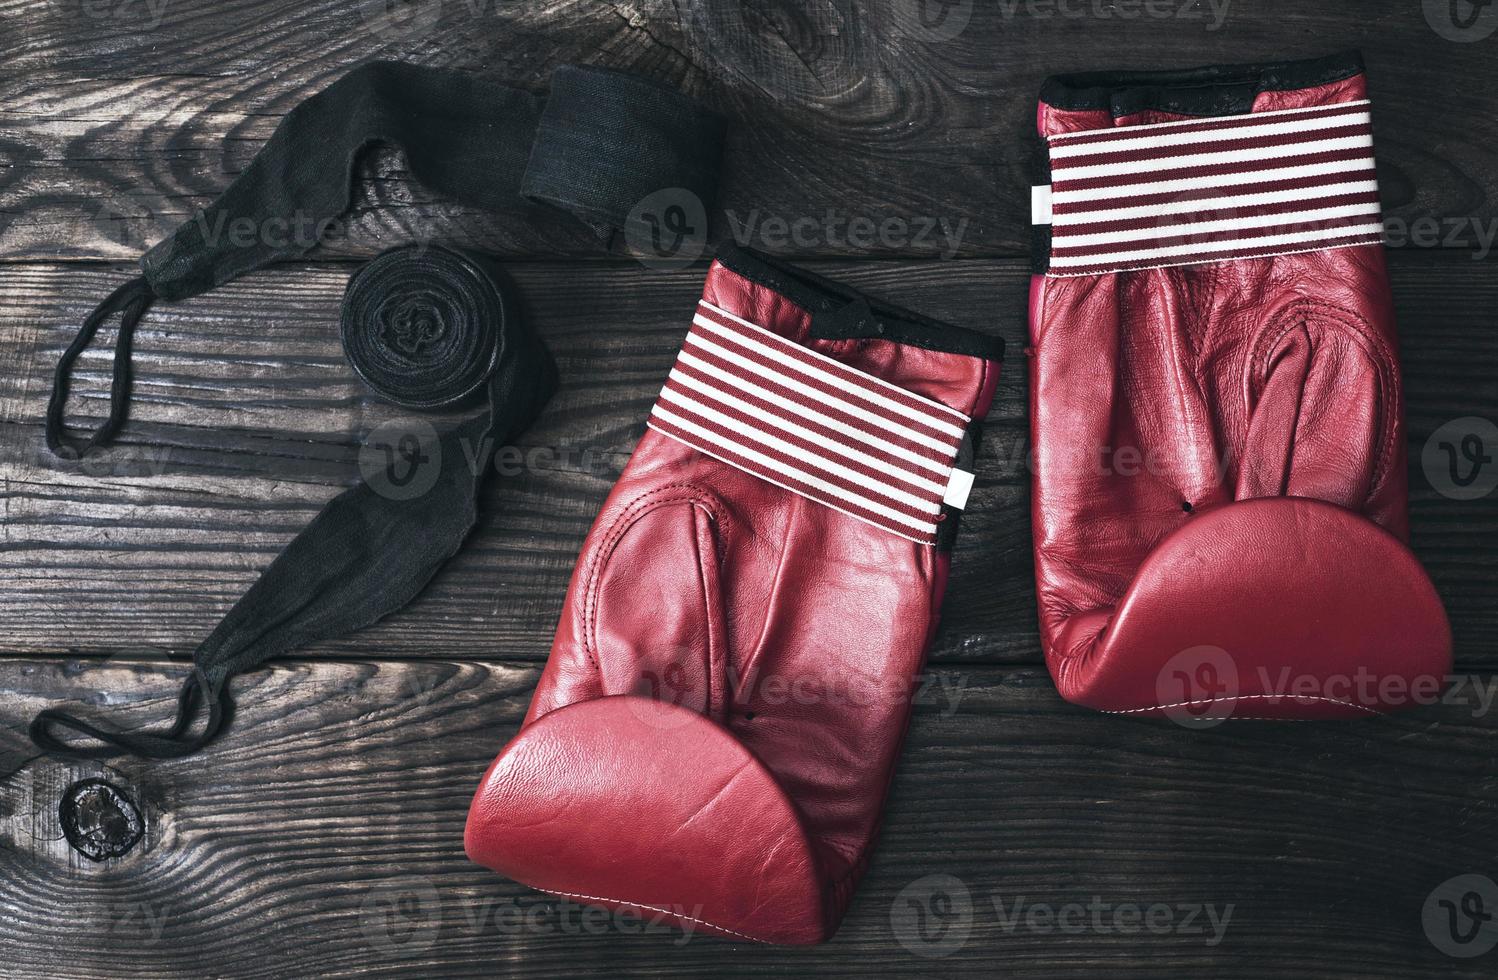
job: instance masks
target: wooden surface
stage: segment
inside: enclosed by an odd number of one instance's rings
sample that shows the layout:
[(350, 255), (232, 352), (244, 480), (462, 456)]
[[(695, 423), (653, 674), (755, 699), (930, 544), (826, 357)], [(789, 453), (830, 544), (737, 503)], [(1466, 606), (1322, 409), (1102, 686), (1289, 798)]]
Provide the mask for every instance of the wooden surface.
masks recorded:
[[(412, 31), (393, 27), (357, 3), (230, 0), (0, 0), (0, 920), (0, 977), (106, 977), (348, 975), (994, 975), (1022, 977), (1492, 977), (1498, 952), (1465, 961), (1439, 951), (1422, 926), (1422, 907), (1441, 884), (1463, 873), (1498, 877), (1498, 722), (1478, 696), (1498, 679), (1498, 503), (1442, 496), (1419, 465), (1426, 438), (1453, 418), (1498, 418), (1498, 268), (1482, 247), (1498, 217), (1498, 98), (1491, 67), (1498, 40), (1445, 41), (1415, 2), (1232, 2), (1218, 30), (1205, 1), (1194, 18), (1117, 17), (1118, 3), (1043, 17), (1051, 5), (974, 0), (965, 29), (947, 41), (920, 35), (906, 3), (426, 2)], [(691, 90), (733, 119), (715, 237), (755, 227), (748, 241), (935, 315), (1006, 336), (1011, 345), (931, 664), (940, 683), (921, 699), (872, 869), (835, 941), (819, 950), (783, 950), (577, 924), (579, 917), (463, 860), (460, 829), (472, 787), (525, 710), (582, 536), (629, 451), (682, 335), (702, 270), (648, 270), (532, 208), (486, 215), (432, 199), (387, 151), (365, 160), (351, 231), (310, 258), (150, 312), (137, 337), (134, 413), (118, 445), (86, 466), (53, 459), (42, 446), (40, 421), (53, 365), (79, 321), (150, 245), (229, 182), (295, 102), (374, 56), (453, 66), (539, 90), (554, 66), (579, 60), (643, 71)], [(1059, 702), (1039, 661), (1030, 564), (1023, 319), (1034, 92), (1049, 71), (1309, 56), (1355, 45), (1370, 62), (1383, 198), (1391, 230), (1437, 228), (1433, 245), (1403, 241), (1391, 256), (1406, 385), (1413, 540), (1449, 606), (1464, 681), (1452, 703), (1352, 725), (1231, 723), (1207, 732), (1100, 716)], [(531, 319), (559, 358), (564, 387), (521, 445), (515, 474), (490, 483), (478, 532), (419, 600), (383, 624), (243, 678), (234, 728), (207, 753), (175, 763), (66, 764), (36, 756), (24, 726), (44, 704), (117, 705), (143, 722), (165, 718), (190, 650), (325, 500), (355, 479), (362, 436), (399, 413), (369, 397), (344, 364), (336, 340), (337, 305), (354, 259), (414, 237), (473, 245), (505, 256)], [(56, 813), (67, 786), (100, 775), (141, 804), (146, 835), (127, 856), (94, 865), (67, 846)], [(1224, 935), (1057, 929), (1005, 918), (1018, 900), (1024, 908), (1082, 903), (1233, 907)], [(822, 218), (833, 214), (961, 230), (856, 249), (830, 236), (784, 245), (763, 236), (765, 218)], [(967, 940), (940, 958), (900, 918), (912, 903), (971, 915)], [(105, 400), (106, 359), (82, 361), (71, 411), (96, 418)]]

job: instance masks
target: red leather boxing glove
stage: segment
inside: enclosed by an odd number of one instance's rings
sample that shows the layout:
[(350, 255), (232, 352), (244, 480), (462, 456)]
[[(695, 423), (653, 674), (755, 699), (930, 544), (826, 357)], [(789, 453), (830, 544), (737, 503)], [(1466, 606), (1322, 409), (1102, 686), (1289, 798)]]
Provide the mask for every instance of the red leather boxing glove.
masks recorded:
[(635, 451), (583, 545), (551, 653), (521, 730), (492, 764), (471, 806), (464, 843), (471, 859), (537, 889), (727, 937), (779, 943), (816, 943), (831, 936), (866, 865), (947, 577), (951, 541), (970, 477), (971, 420), (985, 415), (994, 391), (1003, 342), (903, 311), (745, 250), (729, 248), (712, 264), (690, 332)]
[(1064, 698), (1105, 711), (1195, 717), (1319, 718), (1364, 716), (1436, 695), (1450, 668), (1450, 632), (1438, 594), (1408, 547), (1405, 437), (1397, 346), (1384, 258), (1367, 97), (1361, 59), (1353, 53), (1310, 62), (1158, 72), (1092, 73), (1052, 78), (1043, 89), (1037, 124), (1048, 145), (1051, 185), (1035, 191), (1038, 266), (1030, 291), (1034, 540), (1042, 637), (1049, 668)]

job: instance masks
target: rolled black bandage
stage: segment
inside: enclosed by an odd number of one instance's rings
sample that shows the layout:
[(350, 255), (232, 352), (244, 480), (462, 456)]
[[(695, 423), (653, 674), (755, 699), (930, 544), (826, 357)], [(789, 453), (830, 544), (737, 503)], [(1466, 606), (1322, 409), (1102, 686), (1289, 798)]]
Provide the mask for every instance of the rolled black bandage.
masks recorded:
[[(214, 233), (242, 219), (320, 224), (348, 208), (357, 154), (376, 141), (400, 146), (419, 181), (459, 201), (494, 208), (528, 194), (606, 236), (619, 230), (641, 199), (659, 190), (684, 188), (710, 201), (722, 142), (723, 120), (677, 92), (636, 76), (596, 68), (559, 68), (550, 100), (448, 71), (381, 61), (357, 69), (291, 111), (253, 162), (214, 203), (144, 255), (143, 275), (122, 285), (90, 315), (59, 362), (46, 420), (46, 440), (54, 453), (86, 452), (111, 440), (125, 421), (130, 382), (130, 342), (136, 326), (152, 302), (193, 296), (273, 261), (302, 255), (316, 243), (271, 243)], [(556, 367), (544, 347), (512, 312), (498, 273), (479, 257), (430, 245), (386, 251), (354, 276), (346, 292), (341, 328), (348, 361), (378, 396), (412, 409), (451, 408), (484, 398), (488, 407), (442, 434), (430, 447), (409, 436), (387, 449), (390, 463), (406, 467), (398, 479), (366, 478), (333, 499), (288, 545), (194, 652), (194, 668), (181, 689), (175, 722), (161, 730), (120, 733), (52, 708), (39, 713), (29, 732), (39, 748), (62, 756), (105, 757), (123, 753), (160, 758), (187, 756), (216, 738), (232, 716), (229, 679), (276, 656), (374, 623), (412, 600), (458, 548), (477, 520), (477, 498), (496, 449), (531, 424), (556, 387)], [(67, 437), (62, 418), (71, 367), (105, 319), (119, 312), (109, 417), (83, 440)], [(193, 731), (204, 704), (207, 723)], [(63, 740), (65, 730), (90, 741)]]

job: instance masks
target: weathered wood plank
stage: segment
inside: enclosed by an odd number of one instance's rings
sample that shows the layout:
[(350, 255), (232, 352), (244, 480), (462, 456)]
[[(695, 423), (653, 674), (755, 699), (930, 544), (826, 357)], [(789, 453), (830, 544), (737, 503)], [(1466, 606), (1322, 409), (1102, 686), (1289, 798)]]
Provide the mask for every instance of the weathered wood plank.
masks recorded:
[[(136, 339), (135, 412), (121, 447), (82, 467), (47, 454), (39, 429), (54, 360), (88, 301), (116, 275), (95, 270), (11, 266), (0, 280), (0, 363), (11, 364), (0, 384), (6, 483), (6, 543), (0, 550), (0, 624), (31, 622), (26, 649), (81, 652), (189, 650), (328, 497), (357, 478), (358, 444), (370, 429), (402, 413), (371, 398), (342, 361), (334, 324), (349, 265), (288, 268), (230, 285), (201, 300), (151, 311)], [(678, 346), (701, 285), (701, 270), (666, 273), (628, 265), (580, 267), (519, 263), (511, 268), (528, 313), (559, 359), (564, 385), (518, 454), (501, 457), (509, 476), (491, 482), (480, 529), (419, 603), (386, 623), (394, 655), (545, 656), (581, 538), (625, 461)], [(948, 606), (944, 656), (1031, 658), (1035, 646), (1023, 475), (1022, 372), (1011, 369), (988, 427), (992, 450), (966, 527)], [(846, 280), (1007, 336), (1016, 352), (1022, 343), (1013, 316), (1005, 327), (990, 306), (997, 281), (1019, 309), (1023, 270), (990, 268), (988, 276), (955, 264), (900, 266), (843, 263), (830, 269)], [(73, 411), (86, 417), (106, 398), (107, 354), (81, 361)], [(368, 656), (371, 634), (333, 644), (327, 650)], [(58, 623), (56, 602), (68, 595), (67, 623)]]
[[(554, 904), (466, 862), (460, 840), (468, 800), (490, 758), (516, 728), (536, 673), (533, 666), (440, 661), (312, 663), (296, 660), (236, 681), (240, 708), (233, 730), (203, 757), (162, 763), (66, 764), (27, 756), (16, 736), (0, 784), (0, 931), (7, 972), (63, 977), (439, 975), (758, 975), (793, 969), (865, 976), (1155, 977), (1173, 975), (1356, 978), (1489, 977), (1490, 964), (1446, 958), (1426, 939), (1420, 912), (1430, 892), (1458, 873), (1494, 873), (1492, 839), (1498, 827), (1497, 717), (1469, 702), (1369, 722), (1304, 724), (1229, 723), (1206, 732), (1100, 715), (1060, 703), (1040, 669), (964, 668), (921, 699), (871, 870), (836, 941), (821, 949), (784, 950), (667, 934), (632, 937), (607, 917), (584, 928), (574, 907), (565, 926)], [(142, 722), (169, 714), (175, 684), (160, 662), (77, 665), (55, 660), (0, 660), (0, 703), (8, 727), (55, 700), (102, 702)], [(125, 857), (93, 865), (71, 851), (55, 823), (58, 798), (75, 779), (100, 776), (117, 783), (145, 809), (143, 841)], [(929, 911), (927, 936), (940, 936), (944, 917), (970, 912), (970, 937), (946, 957), (895, 917), (913, 906)], [(1122, 934), (1112, 911), (1122, 904), (1171, 907), (1171, 930)], [(1096, 903), (1109, 907), (1096, 925), (1065, 932), (1025, 911)], [(933, 875), (956, 876), (969, 898), (932, 908)], [(1187, 926), (1180, 906), (1195, 902), (1229, 916), (1218, 943), (1206, 913)]]
[[(234, 0), (215, 4), (130, 0), (73, 0), (45, 5), (14, 0), (0, 11), (0, 258), (131, 259), (216, 194), (248, 162), (286, 110), (354, 65), (377, 56), (471, 69), (489, 79), (541, 90), (555, 65), (577, 60), (633, 68), (682, 86), (720, 109), (734, 122), (713, 232), (719, 238), (742, 233), (763, 248), (804, 255), (1017, 255), (1027, 250), (1035, 97), (1043, 77), (1056, 71), (1310, 57), (1361, 45), (1371, 67), (1384, 201), (1394, 239), (1432, 235), (1432, 244), (1487, 249), (1498, 226), (1498, 166), (1487, 149), (1498, 139), (1498, 117), (1486, 45), (1448, 42), (1416, 3), (1370, 0), (1357, 8), (1276, 0), (1251, 4), (1199, 0), (1120, 4), (1015, 0), (953, 3), (935, 31), (920, 27), (915, 0), (820, 0), (811, 4), (680, 4), (670, 0), (620, 2), (428, 0), (403, 4)], [(369, 255), (394, 229), (436, 235), (511, 255), (596, 253), (592, 238), (533, 207), (486, 215), (434, 200), (387, 154), (369, 163), (349, 234), (329, 244), (332, 252)], [(848, 235), (854, 219), (897, 223), (865, 243)], [(387, 6), (411, 12), (405, 23), (371, 15)], [(806, 222), (794, 240), (780, 222)]]
[[(1467, 962), (1440, 953), (1420, 916), (1444, 882), (1468, 873), (1498, 878), (1494, 694), (1498, 692), (1498, 500), (1442, 497), (1419, 462), (1427, 438), (1453, 418), (1498, 418), (1498, 286), (1492, 262), (1465, 261), (1498, 231), (1492, 46), (1443, 40), (1437, 3), (1218, 3), (954, 2), (932, 36), (912, 19), (920, 0), (685, 5), (673, 0), (409, 0), (404, 24), (340, 0), (0, 0), (0, 975), (63, 977), (257, 976), (872, 975), (1156, 978), (1164, 975), (1358, 978), (1491, 977), (1493, 953)], [(237, 680), (239, 711), (229, 735), (201, 756), (167, 763), (67, 764), (35, 756), (24, 726), (40, 707), (61, 702), (149, 724), (170, 716), (185, 655), (325, 500), (354, 479), (362, 436), (400, 414), (370, 398), (343, 364), (334, 327), (349, 261), (289, 266), (149, 315), (139, 338), (135, 413), (119, 448), (86, 466), (56, 461), (42, 449), (40, 419), (54, 360), (78, 322), (148, 246), (229, 183), (295, 102), (373, 56), (455, 66), (541, 92), (554, 66), (578, 60), (640, 70), (698, 95), (734, 120), (713, 232), (788, 255), (863, 258), (959, 256), (973, 261), (821, 263), (820, 271), (1009, 339), (1011, 346), (933, 657), (940, 682), (923, 694), (872, 870), (835, 942), (799, 952), (650, 934), (546, 900), (464, 861), (460, 833), (469, 797), (488, 761), (520, 722), (583, 535), (632, 446), (685, 327), (701, 269), (668, 274), (621, 262), (512, 262), (528, 313), (561, 360), (564, 388), (489, 490), (475, 537), (421, 599), (386, 623)], [(1447, 601), (1467, 671), (1448, 704), (1347, 725), (1234, 722), (1206, 732), (1098, 715), (1061, 703), (1038, 660), (1030, 567), (1023, 343), (1033, 104), (1040, 79), (1051, 71), (1311, 56), (1356, 44), (1370, 60), (1384, 204), (1394, 237), (1422, 234), (1392, 258), (1404, 345), (1415, 543)], [(591, 236), (532, 206), (487, 215), (437, 200), (411, 181), (397, 153), (365, 159), (349, 230), (315, 255), (341, 261), (413, 239), (466, 244), (514, 258), (602, 256)], [(94, 775), (119, 783), (144, 807), (145, 838), (125, 857), (93, 865), (68, 848), (57, 802), (73, 781)], [(73, 415), (98, 416), (107, 362), (95, 354), (80, 365)], [(1124, 932), (1117, 917), (1126, 904), (1164, 907), (1176, 929)], [(851, 219), (904, 222), (903, 231), (865, 244), (847, 239)], [(1023, 915), (1080, 906), (1080, 932)], [(971, 911), (970, 935), (945, 957), (937, 943)], [(1219, 943), (1211, 917), (1181, 907), (1232, 911)], [(811, 219), (794, 240), (777, 223)]]
[[(120, 446), (83, 465), (55, 459), (42, 446), (40, 423), (54, 361), (89, 305), (122, 277), (123, 270), (17, 264), (0, 270), (0, 489), (6, 508), (0, 558), (0, 650), (94, 654), (189, 651), (326, 499), (356, 479), (358, 446), (369, 430), (402, 414), (368, 396), (341, 359), (334, 326), (348, 265), (291, 266), (246, 278), (201, 299), (151, 310), (136, 340), (136, 406)], [(383, 625), (317, 649), (355, 656), (545, 657), (577, 550), (603, 497), (625, 461), (685, 329), (684, 318), (700, 289), (700, 270), (663, 272), (626, 264), (513, 263), (510, 268), (529, 315), (559, 357), (564, 385), (519, 452), (502, 458), (511, 475), (491, 482), (479, 531), (421, 599)], [(819, 270), (938, 315), (1006, 336), (1010, 354), (980, 460), (977, 493), (964, 522), (934, 660), (1038, 661), (1030, 561), (1023, 315), (1027, 275), (1022, 262), (820, 263)], [(1414, 541), (1448, 603), (1464, 662), (1497, 663), (1498, 497), (1464, 502), (1440, 496), (1419, 464), (1423, 443), (1444, 422), (1464, 416), (1498, 417), (1498, 339), (1487, 320), (1498, 299), (1491, 264), (1401, 254), (1393, 261), (1408, 401)], [(98, 353), (80, 362), (73, 416), (98, 417), (107, 391), (107, 357)]]

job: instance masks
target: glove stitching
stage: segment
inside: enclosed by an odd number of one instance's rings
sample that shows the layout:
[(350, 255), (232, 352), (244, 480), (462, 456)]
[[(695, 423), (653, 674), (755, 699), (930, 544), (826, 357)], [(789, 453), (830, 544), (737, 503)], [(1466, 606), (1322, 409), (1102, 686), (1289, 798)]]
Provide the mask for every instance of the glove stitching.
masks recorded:
[[(737, 709), (744, 709), (753, 700), (758, 682), (758, 675), (766, 658), (767, 639), (773, 618), (773, 603), (766, 603), (765, 613), (753, 645), (746, 656), (740, 658), (740, 667), (736, 681), (737, 687), (730, 699), (730, 705)], [(771, 596), (780, 594), (790, 552), (788, 545), (800, 506), (795, 503), (790, 518), (784, 522), (784, 527), (779, 541), (776, 568), (771, 580), (770, 592)]]
[(1090, 276), (1112, 275), (1197, 265), (1217, 265), (1235, 261), (1249, 261), (1324, 251), (1334, 251), (1349, 248), (1363, 247), (1374, 243), (1362, 242), (1355, 242), (1342, 245), (1316, 247), (1271, 253), (1266, 255), (1242, 256), (1207, 262), (1201, 260), (1164, 263), (1155, 265), (1124, 268), (1099, 272), (1094, 271), (1069, 273), (1045, 272), (1045, 278), (1084, 278)]
[[(715, 524), (721, 523), (721, 515), (703, 498), (712, 496), (702, 488), (690, 483), (674, 483), (655, 488), (634, 499), (622, 509), (603, 540), (590, 558), (587, 574), (588, 598), (584, 616), (583, 645), (587, 661), (596, 669), (602, 669), (596, 654), (593, 638), (596, 632), (599, 594), (599, 578), (605, 565), (623, 537), (645, 513), (659, 506), (683, 502), (702, 507), (712, 518)], [(649, 499), (671, 491), (687, 491), (657, 500)]]
[(1257, 371), (1261, 372), (1269, 352), (1289, 333), (1305, 321), (1299, 314), (1307, 310), (1317, 312), (1363, 340), (1380, 382), (1376, 398), (1380, 446), (1370, 487), (1379, 485), (1388, 472), (1395, 447), (1394, 427), (1388, 424), (1386, 392), (1393, 389), (1388, 365), (1394, 362), (1395, 356), (1388, 346), (1361, 315), (1345, 308), (1313, 299), (1301, 299), (1278, 313), (1278, 319), (1289, 321), (1273, 337), (1266, 331), (1255, 346), (1253, 357)]
[(991, 372), (992, 360), (986, 358), (981, 361), (980, 375), (976, 389), (967, 403), (967, 409), (963, 414), (969, 416), (969, 425), (981, 425), (982, 420), (974, 418), (978, 400), (986, 389), (989, 376)]
[[(721, 623), (722, 601), (721, 582), (716, 575), (710, 583), (703, 554), (702, 532), (693, 514), (693, 535), (697, 551), (698, 579), (703, 601), (702, 617), (707, 634), (707, 656), (708, 670), (707, 693), (709, 718), (724, 720), (730, 693), (722, 690), (723, 680), (728, 672), (724, 662), (727, 656), (726, 625)], [(724, 555), (715, 535), (707, 544), (714, 563), (721, 569)]]
[(568, 897), (597, 902), (610, 902), (648, 910), (683, 919), (757, 943), (769, 944), (769, 940), (757, 938), (721, 925), (680, 912), (623, 899), (589, 895), (548, 888), (538, 890)]
[[(1199, 360), (1200, 345), (1194, 342), (1196, 332), (1188, 322), (1177, 329), (1163, 331), (1160, 357), (1166, 360), (1173, 384), (1165, 396), (1170, 399), (1179, 416), (1198, 427), (1205, 427), (1210, 435), (1216, 427), (1212, 419), (1211, 402), (1202, 384), (1201, 371), (1194, 367)], [(1212, 318), (1202, 316), (1200, 309), (1189, 302), (1193, 293), (1179, 273), (1171, 272), (1165, 276), (1171, 283), (1173, 297), (1192, 321), (1207, 320), (1207, 332), (1211, 332)], [(1183, 487), (1184, 480), (1173, 480), (1177, 492), (1187, 500), (1198, 499), (1202, 492), (1202, 486)], [(1220, 270), (1215, 266), (1210, 266), (1201, 273), (1208, 281), (1204, 295), (1210, 295), (1219, 289), (1213, 279), (1220, 279)], [(1164, 535), (1157, 535), (1152, 550)], [(1119, 378), (1121, 388), (1128, 378)], [(1185, 367), (1188, 357), (1193, 368)], [(1120, 370), (1129, 370), (1120, 364)]]
[[(1213, 699), (1195, 700), (1130, 709), (1102, 710), (1104, 714), (1131, 714), (1172, 708), (1221, 703), (1231, 701), (1266, 699), (1284, 699), (1321, 701), (1359, 709), (1377, 716), (1379, 711), (1358, 704), (1324, 696), (1281, 694), (1255, 694)], [(1269, 719), (1245, 719), (1239, 720), (1271, 720)]]

